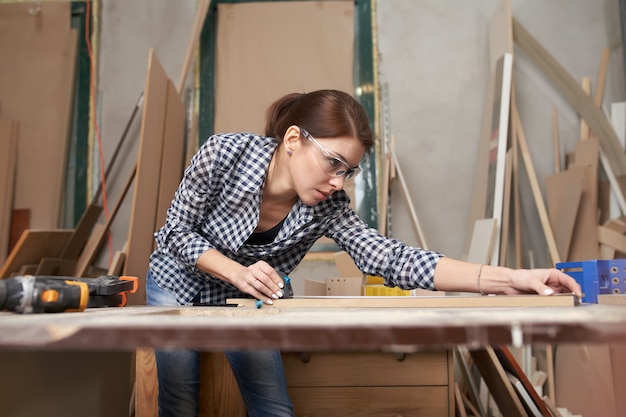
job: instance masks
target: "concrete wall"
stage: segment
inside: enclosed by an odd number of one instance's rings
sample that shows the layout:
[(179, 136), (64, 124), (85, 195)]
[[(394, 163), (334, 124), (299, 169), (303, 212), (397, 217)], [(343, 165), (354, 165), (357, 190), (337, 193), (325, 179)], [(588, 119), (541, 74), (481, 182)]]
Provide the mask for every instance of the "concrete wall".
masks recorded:
[[(463, 258), (469, 227), (468, 221), (488, 76), (488, 23), (500, 0), (395, 0), (376, 2), (376, 13), (379, 55), (379, 77), (389, 96), (388, 114), (397, 152), (429, 247), (453, 257)], [(195, 2), (191, 0), (172, 2), (165, 0), (102, 1), (100, 24), (99, 82), (98, 88), (105, 157), (111, 155), (145, 83), (148, 48), (154, 48), (168, 75), (176, 82), (179, 77), (194, 16)], [(561, 63), (577, 80), (587, 75), (596, 83), (602, 47), (612, 47), (604, 104), (625, 99), (624, 74), (617, 0), (556, 0), (552, 1), (512, 0), (513, 14)], [(514, 71), (521, 117), (540, 184), (546, 176), (554, 172), (551, 117), (553, 105), (558, 107), (562, 152), (572, 151), (579, 132), (579, 118), (533, 63), (516, 47)], [(528, 182), (522, 181), (524, 240), (533, 252), (535, 266), (547, 265), (549, 259)], [(392, 235), (412, 244), (417, 242), (400, 189), (395, 188), (392, 201)], [(134, 162), (139, 129), (137, 120), (116, 178), (111, 178), (109, 196), (111, 202)], [(113, 227), (115, 249), (121, 248), (127, 237), (131, 197), (127, 201)], [(331, 261), (298, 267), (294, 276), (323, 277), (336, 274)]]

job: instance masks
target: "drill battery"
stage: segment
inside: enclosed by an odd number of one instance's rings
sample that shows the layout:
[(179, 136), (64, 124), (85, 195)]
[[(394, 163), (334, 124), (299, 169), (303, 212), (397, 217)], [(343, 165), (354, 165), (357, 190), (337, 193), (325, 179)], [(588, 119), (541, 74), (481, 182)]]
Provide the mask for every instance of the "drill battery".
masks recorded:
[(127, 293), (135, 293), (138, 287), (137, 277), (104, 275), (96, 278), (82, 278), (62, 276), (42, 276), (24, 275), (0, 280), (0, 310), (6, 310), (21, 313), (54, 313), (59, 312), (82, 311), (89, 307), (108, 307), (125, 306), (127, 302)]

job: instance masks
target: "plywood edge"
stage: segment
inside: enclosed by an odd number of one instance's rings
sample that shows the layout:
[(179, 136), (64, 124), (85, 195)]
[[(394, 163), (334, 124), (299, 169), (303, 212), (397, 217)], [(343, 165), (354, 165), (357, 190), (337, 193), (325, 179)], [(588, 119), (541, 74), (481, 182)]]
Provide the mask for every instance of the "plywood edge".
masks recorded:
[[(301, 297), (275, 300), (273, 305), (264, 304), (262, 308), (378, 308), (459, 308), (482, 307), (572, 307), (577, 305), (577, 298), (572, 294), (560, 294), (551, 296), (531, 295), (505, 295), (473, 296), (438, 296), (428, 297), (392, 296), (326, 297)], [(256, 299), (236, 298), (227, 300), (228, 303), (234, 303), (244, 307), (256, 307)]]

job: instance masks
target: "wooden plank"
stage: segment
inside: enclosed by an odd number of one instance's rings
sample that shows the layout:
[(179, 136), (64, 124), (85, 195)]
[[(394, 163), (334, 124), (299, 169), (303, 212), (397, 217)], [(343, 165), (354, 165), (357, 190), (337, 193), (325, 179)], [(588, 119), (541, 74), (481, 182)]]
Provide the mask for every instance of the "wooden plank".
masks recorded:
[(427, 250), (428, 248), (425, 237), (422, 230), (409, 190), (408, 186), (399, 164), (395, 151), (391, 148), (391, 155), (396, 174), (402, 188), (403, 194), (416, 234), (420, 248)]
[(616, 250), (622, 253), (626, 253), (626, 237), (624, 234), (617, 231), (609, 227), (603, 226), (597, 226), (598, 234), (600, 243)]
[(552, 261), (553, 265), (561, 261), (552, 229), (549, 220), (542, 194), (538, 182), (537, 177), (523, 130), (515, 101), (512, 101), (512, 116), (515, 120), (514, 126), (516, 127), (516, 132), (513, 133), (517, 135), (518, 144), (527, 173), (535, 201), (535, 205), (537, 209)]
[(176, 191), (183, 175), (184, 166), (183, 165), (185, 154), (185, 108), (174, 87), (173, 83), (168, 78), (167, 83), (167, 99), (165, 113), (165, 121), (163, 129), (163, 147), (161, 165), (161, 172), (158, 193), (158, 202), (154, 230), (156, 230), (165, 224), (168, 209), (174, 197)]
[[(490, 131), (492, 123), (493, 110), (492, 107), (493, 103), (491, 99), (495, 86), (495, 74), (491, 73), (489, 76), (484, 109), (477, 160), (476, 161), (474, 182), (470, 212), (468, 230), (472, 230), (476, 221), (486, 217), (487, 190), (489, 167), (489, 161)], [(467, 233), (465, 248), (465, 253), (469, 253), (471, 243), (472, 235)]]
[(606, 47), (602, 51), (601, 59), (598, 74), (597, 84), (594, 98), (594, 102), (597, 107), (602, 109), (602, 104), (604, 92), (609, 60), (610, 56), (610, 49)]
[(548, 216), (554, 235), (560, 258), (564, 260), (568, 259), (568, 255), (575, 226), (583, 190), (583, 184), (585, 179), (586, 169), (581, 167), (569, 169), (553, 175), (546, 177), (545, 181), (546, 197), (548, 209)]
[(524, 408), (507, 377), (505, 371), (499, 361), (493, 349), (489, 347), (483, 349), (469, 350), (474, 361), (498, 406), (500, 412), (507, 417), (528, 417)]
[(599, 258), (599, 249), (598, 232), (597, 228), (598, 222), (597, 212), (598, 208), (598, 177), (599, 143), (598, 139), (593, 137), (583, 140), (579, 140), (576, 145), (574, 166), (584, 167), (586, 172), (583, 187), (583, 192), (578, 213), (567, 260), (573, 261), (595, 259)]
[(513, 149), (508, 149), (506, 154), (505, 163), (504, 185), (503, 196), (502, 219), (501, 226), (499, 255), (500, 257), (500, 265), (509, 265), (507, 260), (509, 243), (510, 217), (510, 213), (512, 185), (513, 165), (512, 166)]
[(75, 228), (72, 236), (64, 248), (61, 254), (62, 258), (75, 260), (79, 257), (87, 242), (95, 224), (103, 210), (103, 207), (91, 203), (84, 212)]
[(128, 177), (112, 210), (109, 214), (109, 217), (104, 225), (98, 223), (93, 227), (92, 232), (86, 244), (77, 261), (75, 276), (80, 277), (86, 276), (91, 265), (97, 254), (100, 250), (103, 243), (110, 230), (110, 227), (116, 216), (135, 177), (136, 166)]
[(613, 128), (602, 110), (596, 105), (591, 97), (586, 94), (571, 75), (565, 69), (528, 31), (523, 25), (513, 18), (513, 26), (514, 40), (547, 76), (566, 99), (586, 121), (594, 133), (600, 140), (601, 147), (607, 156), (611, 167), (616, 176), (626, 175), (626, 155)]
[(0, 120), (0, 266), (4, 263), (9, 253), (10, 240), (11, 220), (13, 205), (13, 198), (15, 186), (17, 151), (17, 137), (18, 123), (10, 120)]
[(503, 216), (506, 164), (506, 154), (508, 150), (509, 124), (512, 86), (513, 54), (505, 54), (498, 60), (495, 89), (493, 99), (493, 113), (490, 140), (489, 173), (487, 188), (487, 196), (486, 217), (493, 217), (496, 221), (497, 230), (494, 241), (494, 245), (490, 263), (494, 265), (500, 265), (500, 246)]
[(494, 348), (494, 351), (504, 370), (514, 375), (521, 383), (535, 405), (539, 410), (543, 417), (551, 417), (550, 411), (538, 394), (526, 375), (521, 368), (514, 356), (506, 346), (499, 346)]
[(467, 260), (474, 263), (487, 264), (489, 263), (492, 252), (495, 235), (497, 229), (496, 226), (496, 220), (492, 218), (487, 219), (478, 219), (475, 223), (472, 235), (472, 241)]
[(554, 152), (555, 174), (561, 172), (560, 151), (560, 141), (558, 119), (558, 111), (556, 106), (555, 106), (552, 113), (553, 117), (553, 138)]
[(76, 260), (72, 259), (52, 258), (42, 258), (38, 264), (34, 275), (62, 276), (73, 276), (74, 271), (76, 264)]
[(497, 65), (497, 61), (505, 54), (513, 54), (513, 37), (511, 0), (501, 0), (489, 21), (489, 68), (491, 72), (495, 71)]
[(22, 265), (32, 264), (37, 265), (42, 258), (59, 256), (64, 246), (70, 238), (73, 232), (72, 230), (59, 229), (57, 230), (32, 230), (30, 229), (25, 231), (11, 252), (0, 270), (0, 279), (8, 278), (13, 272), (18, 272)]
[[(168, 78), (152, 48), (149, 55), (141, 129), (135, 188), (134, 192), (128, 238), (128, 248), (127, 257), (124, 268), (124, 275), (135, 276), (142, 282), (146, 275), (148, 267), (148, 262), (153, 246), (159, 187), (163, 146), (164, 121), (166, 116)], [(129, 298), (129, 302), (141, 304), (145, 304), (145, 290), (144, 285), (139, 285), (140, 290)]]
[[(584, 118), (581, 118), (580, 125), (580, 135), (579, 139), (588, 139), (591, 135), (589, 127)], [(588, 77), (583, 77), (581, 83), (581, 87), (585, 94), (589, 95), (591, 91), (591, 79)]]
[(13, 209), (11, 218), (10, 231), (9, 252), (13, 250), (22, 235), (26, 230), (30, 228), (30, 209)]
[[(289, 299), (281, 299), (275, 300), (273, 305), (263, 305), (263, 308), (327, 308), (331, 307), (339, 308), (445, 308), (458, 307), (462, 308), (477, 307), (569, 307), (577, 305), (576, 297), (571, 294), (558, 294), (551, 296), (529, 295), (492, 295), (484, 297), (478, 296), (422, 296), (418, 297), (404, 296), (358, 297), (300, 297)], [(255, 299), (229, 299), (227, 303), (234, 303), (246, 307), (256, 307)]]

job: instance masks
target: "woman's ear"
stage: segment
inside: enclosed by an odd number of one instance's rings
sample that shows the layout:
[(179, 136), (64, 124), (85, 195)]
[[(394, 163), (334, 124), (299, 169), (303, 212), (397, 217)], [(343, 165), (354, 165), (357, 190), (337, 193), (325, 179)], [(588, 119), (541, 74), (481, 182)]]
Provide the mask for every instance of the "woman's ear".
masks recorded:
[(301, 145), (300, 136), (301, 138), (301, 132), (299, 127), (295, 125), (291, 125), (287, 130), (283, 138), (283, 142), (288, 154), (290, 154), (297, 150)]

